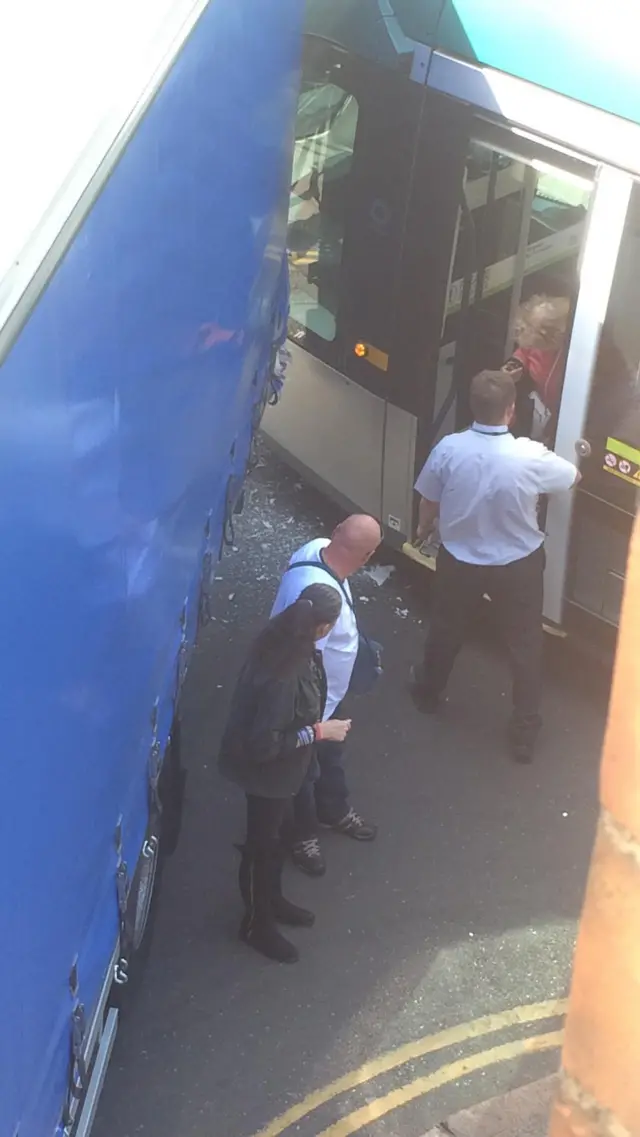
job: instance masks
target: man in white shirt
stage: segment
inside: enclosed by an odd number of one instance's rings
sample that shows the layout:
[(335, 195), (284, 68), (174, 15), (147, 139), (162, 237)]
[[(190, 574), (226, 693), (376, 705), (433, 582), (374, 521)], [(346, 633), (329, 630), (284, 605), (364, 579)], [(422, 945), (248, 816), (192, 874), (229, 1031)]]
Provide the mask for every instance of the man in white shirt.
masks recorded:
[(575, 466), (529, 438), (515, 438), (508, 430), (515, 410), (516, 390), (512, 377), (504, 372), (485, 371), (473, 378), (469, 400), (475, 421), (469, 429), (446, 437), (435, 447), (414, 486), (421, 496), (418, 536), (426, 538), (437, 520), (442, 544), (438, 553), (431, 622), (422, 667), (413, 670), (413, 696), (416, 706), (425, 713), (435, 713), (464, 638), (473, 609), (485, 593), (494, 601), (509, 651), (513, 682), (513, 712), (509, 734), (514, 759), (530, 763), (541, 724), (540, 711), (543, 632), (542, 622), (544, 554), (544, 535), (538, 526), (538, 495), (569, 491), (581, 477)]
[[(310, 583), (333, 584), (343, 600), (340, 617), (328, 637), (317, 645), (322, 652), (328, 687), (324, 719), (345, 717), (343, 702), (348, 691), (359, 645), (359, 635), (348, 578), (366, 564), (381, 542), (382, 534), (380, 523), (369, 515), (354, 515), (345, 519), (335, 530), (330, 540), (321, 538), (308, 543), (294, 553), (283, 576), (272, 612), (272, 617), (291, 604)], [(324, 741), (317, 744), (317, 762), (294, 802), (294, 832), (291, 855), (298, 867), (311, 875), (322, 875), (326, 868), (317, 835), (317, 822), (360, 841), (370, 841), (376, 837), (376, 827), (365, 822), (349, 804), (349, 796), (344, 767), (344, 743)]]

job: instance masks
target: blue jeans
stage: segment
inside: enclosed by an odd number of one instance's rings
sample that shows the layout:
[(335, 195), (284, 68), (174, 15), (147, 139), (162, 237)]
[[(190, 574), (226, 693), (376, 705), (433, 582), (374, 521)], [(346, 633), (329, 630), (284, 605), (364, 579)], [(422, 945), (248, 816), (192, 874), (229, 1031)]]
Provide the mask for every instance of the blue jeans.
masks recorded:
[[(294, 800), (294, 827), (296, 840), (303, 840), (315, 834), (318, 820), (321, 824), (332, 825), (342, 820), (349, 811), (349, 795), (344, 766), (344, 743), (325, 741), (317, 744), (315, 758), (312, 762), (304, 783)], [(333, 713), (332, 718), (345, 718), (344, 706), (339, 705)]]

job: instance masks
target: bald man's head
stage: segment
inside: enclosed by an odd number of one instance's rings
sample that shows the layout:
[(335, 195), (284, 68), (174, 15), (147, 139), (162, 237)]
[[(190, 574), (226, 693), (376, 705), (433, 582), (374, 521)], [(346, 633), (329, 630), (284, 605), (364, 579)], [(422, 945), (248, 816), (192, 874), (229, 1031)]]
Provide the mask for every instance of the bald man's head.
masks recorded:
[(332, 536), (328, 552), (331, 560), (345, 577), (355, 572), (367, 562), (381, 543), (383, 535), (380, 523), (372, 516), (364, 514), (356, 514), (348, 517), (338, 525)]

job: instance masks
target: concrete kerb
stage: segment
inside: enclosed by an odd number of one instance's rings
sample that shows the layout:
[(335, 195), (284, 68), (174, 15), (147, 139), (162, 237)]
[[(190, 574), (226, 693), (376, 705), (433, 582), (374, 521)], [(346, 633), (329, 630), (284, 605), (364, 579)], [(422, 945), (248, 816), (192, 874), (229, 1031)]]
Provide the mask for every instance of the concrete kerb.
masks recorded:
[(546, 1137), (553, 1098), (557, 1085), (557, 1075), (553, 1075), (455, 1114), (428, 1131), (423, 1137)]

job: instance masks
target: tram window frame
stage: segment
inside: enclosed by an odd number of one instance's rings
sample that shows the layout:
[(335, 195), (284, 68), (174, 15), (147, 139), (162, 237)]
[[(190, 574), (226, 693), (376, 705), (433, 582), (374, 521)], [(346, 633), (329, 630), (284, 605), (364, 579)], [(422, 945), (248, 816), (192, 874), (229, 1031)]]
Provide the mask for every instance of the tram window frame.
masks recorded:
[[(319, 149), (324, 145), (326, 154), (319, 156), (330, 159), (312, 166), (311, 171), (304, 171), (291, 183), (287, 235), (287, 251), (290, 275), (291, 307), (296, 306), (296, 292), (295, 275), (299, 267), (295, 261), (296, 251), (292, 246), (293, 238), (299, 242), (305, 224), (313, 237), (313, 219), (318, 218), (315, 262), (307, 260), (308, 270), (305, 275), (307, 282), (316, 292), (316, 303), (312, 311), (320, 316), (315, 323), (291, 314), (290, 325), (293, 339), (318, 341), (333, 345), (338, 336), (338, 317), (340, 306), (340, 291), (344, 260), (344, 243), (349, 214), (349, 180), (354, 161), (360, 115), (360, 106), (357, 96), (331, 78), (323, 84), (303, 77), (298, 103), (298, 119), (305, 110), (301, 105), (306, 95), (312, 94), (314, 87), (319, 91), (333, 89), (340, 95), (335, 106), (326, 106), (324, 129), (295, 134), (293, 175), (296, 169), (296, 147), (303, 155), (307, 139), (311, 152), (316, 141)], [(332, 141), (332, 131), (347, 108), (354, 103), (355, 117), (353, 131), (343, 151), (348, 168), (343, 178), (343, 203), (337, 220), (331, 219), (337, 231), (336, 242), (324, 241), (325, 245), (331, 244), (331, 251), (338, 247), (338, 257), (334, 267), (336, 271), (334, 310), (322, 304), (320, 298), (322, 285), (321, 274), (323, 237), (322, 230), (324, 190), (331, 164), (331, 153), (333, 148), (339, 151), (341, 143)], [(297, 208), (300, 213), (305, 213), (305, 202), (314, 202), (317, 208), (306, 218), (292, 218), (293, 209)], [(333, 321), (332, 334), (327, 336), (319, 329), (325, 317)], [(310, 280), (311, 266), (314, 262), (318, 267), (315, 282)], [(307, 257), (312, 248), (311, 244), (306, 251)], [(309, 183), (305, 190), (305, 179)], [(300, 186), (300, 193), (294, 192)]]
[[(394, 328), (394, 302), (400, 271), (406, 212), (410, 196), (410, 183), (420, 124), (420, 113), (426, 90), (406, 77), (363, 57), (354, 56), (334, 44), (306, 36), (301, 80), (322, 77), (344, 90), (357, 103), (358, 113), (346, 201), (341, 263), (337, 289), (336, 336), (330, 341), (296, 320), (290, 320), (289, 339), (371, 393), (386, 400), (392, 378), (383, 361), (391, 359)], [(364, 356), (359, 356), (354, 349), (361, 343), (367, 345)]]

